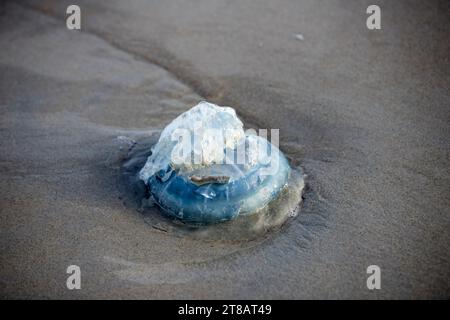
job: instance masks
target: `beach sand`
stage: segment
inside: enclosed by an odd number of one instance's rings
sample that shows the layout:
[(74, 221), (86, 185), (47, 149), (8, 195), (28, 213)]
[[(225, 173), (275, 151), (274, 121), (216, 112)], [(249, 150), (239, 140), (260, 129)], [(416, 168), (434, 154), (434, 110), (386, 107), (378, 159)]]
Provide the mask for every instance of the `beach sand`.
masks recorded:
[[(450, 110), (450, 13), (447, 1), (377, 1), (382, 10), (382, 30), (371, 31), (366, 28), (366, 9), (370, 1), (184, 1), (157, 2), (133, 1), (78, 1), (82, 11), (82, 31), (67, 30), (64, 13), (70, 1), (9, 1), (0, 3), (0, 282), (2, 298), (185, 298), (290, 299), (309, 298), (332, 299), (450, 298), (449, 128)], [(159, 131), (171, 120), (203, 99), (235, 108), (247, 127), (280, 129), (281, 148), (294, 165), (299, 165), (307, 175), (304, 199), (299, 215), (280, 228), (258, 237), (196, 237), (164, 219), (156, 208), (141, 209), (142, 189), (129, 178), (142, 164), (142, 155), (156, 141)], [(66, 289), (67, 267), (73, 264), (81, 267), (82, 290)], [(367, 266), (377, 265), (381, 267), (382, 290), (367, 290)], [(141, 156), (134, 163), (129, 153), (138, 152)]]

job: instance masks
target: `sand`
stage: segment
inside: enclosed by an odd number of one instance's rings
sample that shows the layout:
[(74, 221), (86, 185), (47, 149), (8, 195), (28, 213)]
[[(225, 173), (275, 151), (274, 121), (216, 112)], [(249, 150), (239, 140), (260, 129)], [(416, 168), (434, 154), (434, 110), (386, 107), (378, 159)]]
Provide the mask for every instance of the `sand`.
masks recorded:
[[(359, 298), (450, 298), (449, 134), (450, 98), (450, 27), (447, 1), (377, 1), (382, 9), (382, 30), (369, 31), (365, 25), (367, 1), (198, 1), (194, 3), (181, 0), (168, 2), (122, 1), (99, 2), (79, 0), (82, 11), (82, 31), (68, 31), (64, 19), (69, 1), (33, 1), (3, 2), (0, 6), (0, 236), (1, 245), (0, 294), (2, 298), (236, 298), (240, 299)], [(256, 238), (216, 239), (191, 237), (158, 217), (157, 209), (141, 209), (140, 190), (129, 184), (123, 169), (141, 164), (127, 161), (129, 148), (146, 150), (167, 122), (202, 99), (235, 108), (247, 127), (280, 129), (281, 148), (295, 165), (300, 165), (306, 173), (306, 190), (300, 214), (280, 229)], [(72, 264), (81, 266), (82, 290), (66, 289), (67, 267)], [(367, 290), (367, 266), (379, 265), (382, 273), (382, 290)]]

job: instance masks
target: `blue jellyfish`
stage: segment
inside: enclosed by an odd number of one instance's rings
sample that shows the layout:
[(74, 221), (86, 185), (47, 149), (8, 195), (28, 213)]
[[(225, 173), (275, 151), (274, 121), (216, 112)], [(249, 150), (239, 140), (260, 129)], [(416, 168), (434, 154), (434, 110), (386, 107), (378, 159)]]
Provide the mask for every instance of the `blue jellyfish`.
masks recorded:
[(256, 213), (279, 195), (280, 191), (286, 186), (291, 171), (288, 161), (280, 150), (263, 137), (244, 131), (242, 123), (237, 116), (235, 110), (229, 107), (222, 107), (206, 102), (201, 102), (176, 118), (163, 130), (159, 139), (145, 165), (140, 172), (140, 177), (146, 185), (156, 204), (168, 215), (189, 224), (212, 224), (233, 219), (240, 215), (252, 214)]

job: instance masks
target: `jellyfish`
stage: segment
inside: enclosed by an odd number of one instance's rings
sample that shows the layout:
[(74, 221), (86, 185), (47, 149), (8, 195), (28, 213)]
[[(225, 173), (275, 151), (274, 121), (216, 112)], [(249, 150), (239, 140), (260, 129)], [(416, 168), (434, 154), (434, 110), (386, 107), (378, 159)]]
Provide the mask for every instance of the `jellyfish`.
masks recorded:
[(243, 124), (233, 108), (219, 106), (203, 101), (180, 115), (164, 128), (146, 163), (139, 173), (139, 178), (145, 183), (152, 198), (165, 214), (188, 224), (204, 225), (222, 222), (234, 219), (240, 215), (255, 214), (275, 199), (287, 184), (291, 170), (288, 161), (281, 151), (264, 137), (256, 135), (254, 131), (244, 131)]

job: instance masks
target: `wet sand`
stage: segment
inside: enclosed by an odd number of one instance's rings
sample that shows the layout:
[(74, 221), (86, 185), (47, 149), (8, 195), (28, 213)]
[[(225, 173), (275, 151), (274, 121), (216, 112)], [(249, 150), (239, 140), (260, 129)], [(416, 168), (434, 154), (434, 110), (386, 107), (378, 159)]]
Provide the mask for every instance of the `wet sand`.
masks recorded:
[[(0, 292), (2, 298), (373, 298), (448, 298), (450, 294), (449, 138), (450, 100), (450, 21), (447, 1), (382, 1), (382, 31), (368, 31), (365, 25), (367, 1), (226, 1), (201, 1), (193, 3), (181, 0), (161, 3), (140, 1), (76, 2), (82, 7), (82, 32), (67, 30), (64, 19), (68, 1), (34, 1), (4, 2), (0, 4), (0, 235), (1, 247)], [(130, 154), (153, 143), (164, 125), (201, 99), (235, 108), (247, 127), (280, 128), (281, 148), (295, 165), (301, 165), (307, 176), (303, 204), (299, 214), (280, 229), (252, 239), (198, 239), (159, 218), (157, 209), (141, 209), (141, 190), (132, 185), (123, 170), (137, 170), (141, 162), (129, 162)], [(375, 264), (382, 268), (382, 290), (369, 291), (366, 286), (366, 267)], [(66, 289), (66, 268), (73, 263), (82, 267), (82, 290)]]

